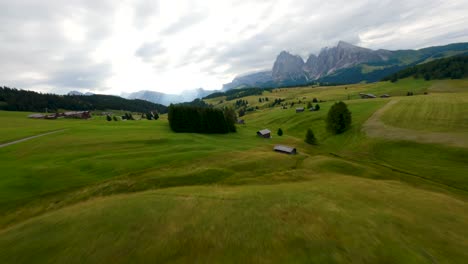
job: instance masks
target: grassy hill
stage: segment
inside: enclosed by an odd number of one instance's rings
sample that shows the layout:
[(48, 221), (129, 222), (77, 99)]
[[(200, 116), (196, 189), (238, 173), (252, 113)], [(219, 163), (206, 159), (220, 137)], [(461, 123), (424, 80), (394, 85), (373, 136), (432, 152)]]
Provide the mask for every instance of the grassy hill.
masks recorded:
[[(466, 109), (468, 79), (429, 81), (406, 79), (394, 83), (387, 82), (330, 87), (309, 87), (278, 89), (243, 98), (258, 109), (244, 116), (247, 125), (239, 125), (237, 133), (224, 135), (178, 134), (170, 132), (166, 115), (155, 121), (106, 122), (102, 116), (88, 120), (28, 120), (25, 113), (0, 111), (0, 121), (7, 126), (0, 127), (0, 143), (48, 131), (66, 129), (53, 135), (34, 139), (0, 149), (0, 258), (7, 263), (104, 263), (184, 262), (235, 263), (243, 262), (372, 263), (464, 263), (468, 256), (468, 162), (468, 133)], [(352, 129), (338, 136), (327, 134), (324, 121), (327, 112), (336, 100), (345, 100), (352, 114)], [(296, 105), (305, 105), (314, 98), (321, 99), (319, 112), (294, 113)], [(292, 156), (276, 153), (271, 150), (276, 143), (295, 146), (300, 154)], [(312, 128), (319, 142), (318, 146), (306, 145), (304, 138), (307, 128)], [(217, 107), (230, 106), (236, 101), (220, 97), (206, 100)], [(360, 99), (359, 93), (390, 94), (392, 98)], [(256, 138), (256, 131), (264, 128), (273, 130), (273, 139)], [(267, 106), (276, 98), (285, 99), (288, 109)], [(282, 128), (284, 136), (276, 136), (277, 128)], [(259, 102), (258, 97), (269, 97), (268, 102)], [(404, 96), (411, 90), (416, 96)]]

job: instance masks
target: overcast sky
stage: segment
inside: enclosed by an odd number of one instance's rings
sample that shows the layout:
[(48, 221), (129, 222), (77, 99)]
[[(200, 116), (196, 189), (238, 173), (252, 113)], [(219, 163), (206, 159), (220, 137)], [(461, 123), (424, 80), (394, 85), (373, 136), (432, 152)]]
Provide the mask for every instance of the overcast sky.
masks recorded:
[(410, 49), (468, 41), (468, 0), (391, 0), (324, 1), (304, 0), (220, 0), (216, 1), (174, 0), (159, 1), (141, 0), (116, 1), (80, 0), (0, 0), (0, 85), (46, 92), (63, 93), (73, 90), (112, 94), (142, 90), (150, 90), (172, 93), (194, 88), (217, 89), (239, 74), (271, 68), (277, 54), (283, 49), (305, 57), (311, 53), (318, 53), (322, 47), (335, 45), (339, 40), (374, 49)]

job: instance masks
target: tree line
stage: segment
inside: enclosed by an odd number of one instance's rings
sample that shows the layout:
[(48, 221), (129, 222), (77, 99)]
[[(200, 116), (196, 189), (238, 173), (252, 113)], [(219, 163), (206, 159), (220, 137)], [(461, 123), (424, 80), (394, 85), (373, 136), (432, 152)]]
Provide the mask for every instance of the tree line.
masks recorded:
[(468, 76), (468, 54), (463, 55), (450, 57), (436, 60), (423, 64), (410, 67), (388, 76), (381, 80), (395, 82), (401, 79), (409, 77), (420, 78), (424, 78), (425, 80), (440, 79), (459, 79)]
[(174, 132), (203, 133), (218, 133), (222, 134), (232, 132), (236, 132), (236, 128), (235, 124), (237, 120), (236, 114), (231, 108), (219, 109), (193, 106), (179, 105), (170, 105), (168, 111), (168, 119), (170, 127)]
[(0, 110), (15, 111), (22, 111), (43, 112), (47, 111), (52, 112), (62, 109), (71, 110), (104, 110), (108, 109), (123, 110), (134, 112), (145, 112), (156, 111), (160, 113), (167, 113), (167, 107), (163, 105), (153, 103), (143, 100), (135, 99), (131, 100), (122, 98), (117, 96), (105, 95), (67, 95), (45, 94), (32, 91), (22, 90), (6, 87), (0, 87)]

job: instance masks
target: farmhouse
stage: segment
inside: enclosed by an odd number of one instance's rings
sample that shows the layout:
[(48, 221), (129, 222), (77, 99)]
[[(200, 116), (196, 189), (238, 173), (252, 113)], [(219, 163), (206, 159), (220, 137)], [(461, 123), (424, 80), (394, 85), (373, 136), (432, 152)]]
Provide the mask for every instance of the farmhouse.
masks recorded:
[(302, 108), (296, 108), (296, 113), (304, 112), (304, 107), (300, 107)]
[(271, 131), (267, 129), (262, 129), (264, 130), (261, 130), (257, 132), (257, 136), (265, 138), (271, 138)]
[(279, 145), (275, 145), (274, 150), (274, 151), (283, 153), (288, 154), (297, 154), (296, 148), (288, 147), (290, 146)]
[(67, 112), (63, 113), (63, 115), (65, 118), (69, 118), (86, 119), (91, 118), (91, 115), (89, 111), (76, 111), (72, 112)]
[(359, 93), (359, 95), (360, 95), (362, 99), (371, 99), (376, 98), (378, 97), (373, 94), (369, 93), (370, 94)]
[(73, 112), (69, 112), (49, 114), (48, 115), (42, 114), (32, 114), (28, 116), (29, 118), (40, 119), (48, 119), (67, 118), (86, 119), (91, 118), (91, 115), (89, 111), (75, 111)]

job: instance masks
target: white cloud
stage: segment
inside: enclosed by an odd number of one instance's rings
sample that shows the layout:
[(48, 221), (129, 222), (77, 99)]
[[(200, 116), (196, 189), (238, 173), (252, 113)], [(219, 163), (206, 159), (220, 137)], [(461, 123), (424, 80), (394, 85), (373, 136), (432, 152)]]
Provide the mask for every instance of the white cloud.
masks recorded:
[(236, 75), (271, 67), (276, 56), (282, 49), (305, 56), (311, 53), (317, 53), (322, 47), (334, 45), (340, 39), (370, 48), (405, 49), (468, 41), (468, 1), (417, 0), (377, 1), (321, 1), (299, 0), (254, 1), (242, 0), (208, 1), (177, 0), (167, 1), (138, 0), (116, 1), (75, 0), (66, 2), (55, 0), (43, 1), (17, 0), (0, 2), (0, 80), (6, 85), (22, 88), (63, 93), (73, 89), (117, 94), (146, 89), (172, 93), (199, 87), (216, 89)]

